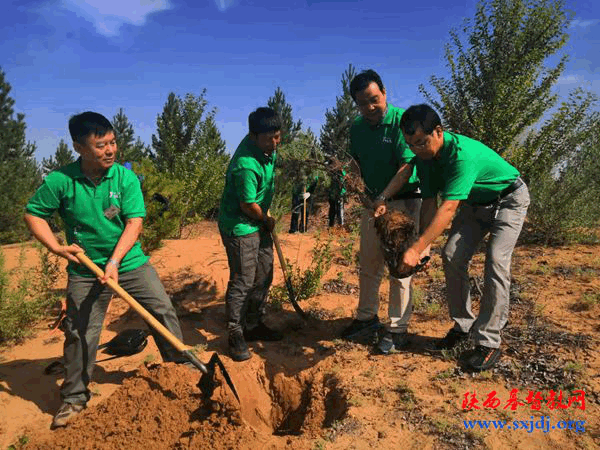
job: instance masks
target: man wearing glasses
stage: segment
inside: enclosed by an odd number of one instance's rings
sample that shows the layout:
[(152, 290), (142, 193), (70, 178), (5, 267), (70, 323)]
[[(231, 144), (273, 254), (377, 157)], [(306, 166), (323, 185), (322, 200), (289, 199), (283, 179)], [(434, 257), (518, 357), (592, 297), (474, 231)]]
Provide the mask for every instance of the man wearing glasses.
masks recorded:
[[(422, 191), (421, 229), (424, 230), (418, 239), (404, 254), (402, 263), (409, 267), (417, 266), (422, 254), (443, 231), (452, 223), (448, 239), (442, 253), (450, 315), (455, 325), (437, 345), (437, 349), (450, 349), (470, 336), (475, 346), (460, 357), (468, 369), (479, 371), (491, 368), (500, 358), (501, 331), (508, 319), (511, 257), (525, 218), (529, 202), (529, 192), (518, 171), (494, 151), (482, 143), (461, 135), (443, 130), (439, 115), (429, 105), (415, 105), (404, 111), (400, 124), (405, 140), (416, 157), (415, 161)], [(474, 316), (471, 305), (468, 265), (479, 244), (488, 233), (483, 292), (479, 314)], [(437, 194), (441, 196), (441, 205), (437, 205)]]

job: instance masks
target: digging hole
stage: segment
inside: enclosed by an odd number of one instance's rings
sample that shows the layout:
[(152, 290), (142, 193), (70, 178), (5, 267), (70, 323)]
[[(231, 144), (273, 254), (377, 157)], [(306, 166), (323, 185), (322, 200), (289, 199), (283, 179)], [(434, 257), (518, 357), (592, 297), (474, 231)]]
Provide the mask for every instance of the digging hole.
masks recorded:
[(306, 433), (316, 433), (323, 429), (328, 428), (335, 422), (344, 418), (348, 409), (347, 396), (339, 385), (339, 381), (336, 377), (329, 374), (325, 375), (321, 373), (310, 373), (301, 380), (281, 376), (275, 378), (271, 385), (271, 396), (273, 400), (272, 413), (273, 433), (277, 435), (298, 435)]

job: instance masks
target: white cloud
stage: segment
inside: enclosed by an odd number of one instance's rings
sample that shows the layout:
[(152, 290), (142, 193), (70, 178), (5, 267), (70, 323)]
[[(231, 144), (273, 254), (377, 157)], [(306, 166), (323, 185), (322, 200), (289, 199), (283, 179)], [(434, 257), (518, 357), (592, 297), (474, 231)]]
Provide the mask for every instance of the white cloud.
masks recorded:
[(216, 5), (220, 12), (224, 12), (234, 5), (235, 1), (236, 0), (214, 0)]
[(576, 19), (570, 22), (570, 28), (586, 28), (590, 26), (594, 25), (599, 21), (595, 20), (582, 20)]
[(569, 75), (564, 75), (560, 77), (556, 82), (560, 85), (581, 84), (584, 80), (582, 76), (576, 75), (571, 74)]
[(98, 32), (106, 36), (112, 37), (118, 35), (120, 27), (126, 23), (132, 24), (136, 26), (140, 26), (144, 25), (148, 16), (153, 13), (171, 9), (172, 7), (170, 0), (62, 0), (62, 5), (64, 8), (79, 14), (93, 22)]

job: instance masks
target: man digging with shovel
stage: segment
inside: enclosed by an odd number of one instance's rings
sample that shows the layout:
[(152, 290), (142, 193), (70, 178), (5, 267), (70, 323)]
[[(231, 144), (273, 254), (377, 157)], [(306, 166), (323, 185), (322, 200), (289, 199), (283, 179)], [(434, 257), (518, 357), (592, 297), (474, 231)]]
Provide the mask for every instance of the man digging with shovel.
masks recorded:
[[(113, 292), (105, 284), (110, 279), (118, 282), (142, 304), (169, 331), (180, 340), (182, 336), (179, 322), (172, 304), (147, 256), (142, 251), (138, 238), (141, 231), (145, 209), (139, 181), (134, 173), (115, 163), (117, 148), (113, 127), (105, 117), (95, 112), (85, 112), (70, 118), (69, 129), (75, 150), (80, 156), (77, 161), (50, 173), (27, 204), (25, 220), (32, 234), (52, 252), (68, 260), (67, 308), (66, 312), (64, 354), (65, 378), (60, 390), (62, 404), (54, 417), (51, 428), (64, 427), (71, 418), (83, 410), (91, 396), (88, 386), (91, 379), (103, 320)], [(153, 336), (164, 361), (184, 363), (187, 359), (152, 329)], [(49, 227), (48, 220), (56, 210), (65, 223), (67, 245), (60, 245)], [(75, 257), (84, 250), (93, 262), (104, 268), (104, 277), (99, 279)]]
[(225, 297), (227, 318), (229, 353), (233, 361), (244, 361), (251, 357), (246, 341), (275, 341), (284, 338), (280, 333), (267, 327), (262, 320), (264, 313), (265, 300), (273, 278), (273, 241), (271, 235), (276, 222), (268, 213), (273, 198), (274, 188), (274, 168), (276, 155), (275, 151), (281, 140), (281, 119), (272, 108), (262, 107), (249, 114), (249, 133), (242, 141), (236, 150), (227, 169), (225, 186), (220, 205), (218, 225), (226, 251), (230, 272), (230, 276)]

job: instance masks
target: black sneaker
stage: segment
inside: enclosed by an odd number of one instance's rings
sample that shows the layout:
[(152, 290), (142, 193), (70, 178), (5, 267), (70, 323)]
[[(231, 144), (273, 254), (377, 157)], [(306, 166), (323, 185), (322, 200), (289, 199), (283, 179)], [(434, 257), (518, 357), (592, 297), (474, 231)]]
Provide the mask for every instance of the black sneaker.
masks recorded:
[(493, 367), (498, 361), (501, 355), (501, 350), (498, 348), (493, 348), (477, 345), (474, 350), (465, 353), (467, 354), (462, 358), (466, 368), (475, 371), (483, 371)]
[(356, 337), (364, 333), (375, 330), (381, 327), (381, 324), (377, 316), (376, 316), (371, 319), (363, 321), (356, 319), (353, 320), (349, 326), (342, 331), (341, 336), (344, 339), (351, 339)]
[(407, 347), (409, 343), (408, 335), (406, 332), (398, 333), (393, 333), (388, 331), (383, 334), (375, 348), (375, 352), (386, 355), (400, 350)]
[(452, 328), (448, 332), (445, 337), (436, 342), (435, 347), (436, 350), (448, 350), (453, 348), (459, 344), (468, 340), (469, 334)]
[(248, 329), (244, 330), (243, 335), (246, 341), (250, 342), (253, 341), (278, 341), (283, 339), (283, 334), (275, 330), (271, 329), (261, 322), (255, 327), (249, 330)]
[(59, 428), (66, 427), (68, 423), (75, 415), (79, 414), (82, 410), (86, 408), (86, 403), (68, 403), (64, 402), (60, 407), (54, 417), (50, 428), (54, 430), (54, 429)]
[(235, 331), (229, 333), (229, 354), (232, 359), (239, 362), (249, 359), (251, 355), (246, 342), (243, 335), (242, 331)]

